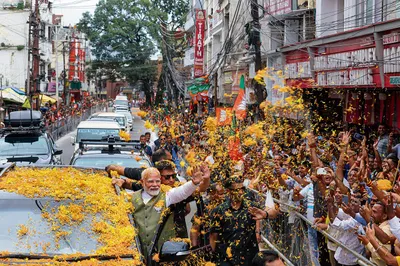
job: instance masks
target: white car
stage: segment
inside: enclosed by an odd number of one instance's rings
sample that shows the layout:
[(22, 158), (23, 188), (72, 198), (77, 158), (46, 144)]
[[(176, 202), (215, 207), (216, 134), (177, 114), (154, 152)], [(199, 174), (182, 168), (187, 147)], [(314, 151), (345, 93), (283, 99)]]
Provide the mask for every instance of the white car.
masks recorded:
[(90, 116), (89, 120), (93, 118), (102, 118), (107, 119), (109, 118), (114, 120), (117, 121), (121, 128), (121, 130), (123, 130), (129, 132), (131, 129), (128, 123), (128, 121), (125, 115), (120, 113), (110, 112), (99, 112)]
[(76, 135), (71, 137), (71, 142), (75, 147), (75, 152), (79, 147), (79, 143), (83, 140), (91, 140), (96, 141), (101, 140), (106, 137), (113, 136), (119, 136), (120, 129), (121, 129), (120, 125), (116, 122), (112, 121), (87, 121), (83, 121), (78, 124)]
[(123, 110), (119, 109), (118, 108), (115, 112), (119, 114), (124, 114), (127, 119), (131, 132), (133, 129), (133, 118), (132, 114), (128, 111)]
[(129, 110), (129, 102), (127, 97), (125, 96), (117, 96), (114, 102), (114, 110), (116, 110), (118, 108), (125, 108)]

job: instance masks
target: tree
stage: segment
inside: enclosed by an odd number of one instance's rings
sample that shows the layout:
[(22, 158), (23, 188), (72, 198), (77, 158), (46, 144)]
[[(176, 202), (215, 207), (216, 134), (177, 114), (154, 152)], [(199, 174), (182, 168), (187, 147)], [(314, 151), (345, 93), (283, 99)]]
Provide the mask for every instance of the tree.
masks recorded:
[[(93, 47), (92, 53), (95, 59), (92, 63), (91, 69), (96, 73), (100, 72), (112, 80), (119, 78), (125, 79), (131, 83), (142, 82), (142, 88), (145, 93), (147, 103), (151, 104), (152, 91), (151, 86), (156, 77), (156, 63), (150, 59), (156, 53), (156, 47), (162, 51), (164, 59), (167, 55), (170, 61), (177, 53), (181, 54), (185, 43), (176, 41), (168, 34), (183, 26), (188, 7), (187, 0), (100, 0), (93, 15), (86, 11), (78, 24), (78, 29), (87, 35)], [(168, 82), (175, 82), (171, 80), (165, 80), (164, 84)], [(164, 47), (169, 47), (167, 51)]]
[(144, 11), (146, 2), (141, 0), (137, 1), (125, 0), (100, 0), (97, 6), (93, 16), (88, 13), (84, 13), (82, 18), (78, 24), (78, 29), (87, 35), (93, 47), (92, 52), (95, 59), (92, 63), (92, 70), (100, 72), (111, 80), (119, 78), (127, 80), (131, 84), (139, 81), (143, 82), (143, 86), (146, 96), (147, 103), (151, 105), (151, 100), (150, 85), (155, 78), (156, 66), (151, 62), (150, 57), (154, 54), (155, 50), (154, 44), (148, 32), (146, 17)]

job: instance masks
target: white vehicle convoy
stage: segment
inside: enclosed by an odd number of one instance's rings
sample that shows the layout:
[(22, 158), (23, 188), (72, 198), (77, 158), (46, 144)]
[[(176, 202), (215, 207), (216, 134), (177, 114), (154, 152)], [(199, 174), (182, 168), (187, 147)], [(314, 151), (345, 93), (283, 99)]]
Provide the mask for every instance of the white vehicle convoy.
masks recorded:
[(119, 136), (120, 129), (121, 129), (120, 125), (116, 122), (112, 121), (92, 121), (84, 121), (80, 122), (77, 128), (76, 134), (71, 137), (71, 142), (74, 146), (75, 152), (79, 147), (79, 143), (83, 140), (89, 141), (90, 140), (97, 141), (101, 140), (105, 137), (110, 136)]
[(133, 129), (133, 118), (132, 114), (128, 111), (123, 110), (119, 109), (118, 109), (114, 111), (116, 112), (115, 113), (121, 114), (125, 115), (126, 118), (130, 127), (130, 131), (134, 130)]
[(116, 121), (120, 126), (122, 131), (123, 130), (129, 132), (131, 128), (130, 127), (128, 120), (124, 114), (113, 112), (99, 112), (90, 116), (89, 120), (94, 119), (112, 119)]

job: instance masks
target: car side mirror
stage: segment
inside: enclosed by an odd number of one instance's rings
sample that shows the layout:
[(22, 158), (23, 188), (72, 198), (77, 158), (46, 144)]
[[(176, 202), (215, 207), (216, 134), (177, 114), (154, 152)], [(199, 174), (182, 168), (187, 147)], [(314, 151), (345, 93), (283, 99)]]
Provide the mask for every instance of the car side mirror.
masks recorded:
[(166, 241), (162, 246), (161, 248), (160, 255), (160, 262), (173, 262), (182, 261), (184, 260), (190, 255), (189, 244), (185, 242)]
[(76, 138), (74, 137), (76, 136), (71, 136), (71, 144), (74, 145), (75, 145)]
[(63, 150), (58, 148), (55, 148), (54, 156), (55, 155), (61, 155), (63, 152)]

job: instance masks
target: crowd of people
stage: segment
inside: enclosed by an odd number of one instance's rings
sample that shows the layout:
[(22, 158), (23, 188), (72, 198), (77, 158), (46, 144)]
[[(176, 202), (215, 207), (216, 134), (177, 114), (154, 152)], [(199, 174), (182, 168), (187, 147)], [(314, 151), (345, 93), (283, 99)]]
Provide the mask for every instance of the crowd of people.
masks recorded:
[(80, 116), (92, 107), (97, 105), (101, 103), (105, 103), (105, 100), (101, 100), (94, 98), (90, 97), (86, 97), (79, 101), (74, 101), (69, 105), (63, 104), (65, 103), (60, 103), (58, 109), (56, 103), (47, 102), (40, 109), (43, 115), (45, 122), (45, 126), (49, 126), (67, 118), (74, 116)]
[[(200, 257), (217, 265), (284, 265), (275, 251), (267, 250), (268, 246), (259, 245), (262, 234), (273, 240), (274, 234), (285, 233), (284, 238), (278, 247), (297, 265), (364, 265), (366, 261), (373, 265), (400, 265), (400, 187), (398, 170), (400, 153), (400, 146), (397, 142), (397, 132), (381, 124), (369, 129), (358, 127), (320, 125), (311, 127), (302, 121), (293, 120), (268, 114), (268, 102), (262, 120), (256, 122), (249, 120), (238, 122), (234, 117), (231, 125), (223, 126), (212, 116), (191, 114), (182, 110), (146, 109), (146, 118), (152, 129), (158, 130), (158, 140), (150, 142), (150, 131), (141, 137), (142, 148), (153, 161), (154, 167), (147, 170), (108, 166), (108, 172), (116, 171), (129, 179), (117, 179), (113, 181), (122, 187), (139, 191), (134, 194), (135, 219), (139, 226), (139, 234), (146, 259), (153, 260), (151, 246), (157, 223), (162, 215), (157, 206), (172, 210), (154, 250), (159, 250), (163, 241), (176, 237), (190, 239), (193, 250), (202, 250)], [(192, 220), (192, 229), (186, 230), (185, 217), (190, 211), (189, 202), (196, 200), (197, 210)], [(305, 236), (294, 255), (289, 240)], [(308, 224), (294, 213), (303, 214), (310, 223)], [(329, 234), (333, 239), (328, 239), (322, 232)], [(295, 223), (302, 223), (303, 227), (296, 227)], [(306, 227), (300, 234), (297, 230)]]

